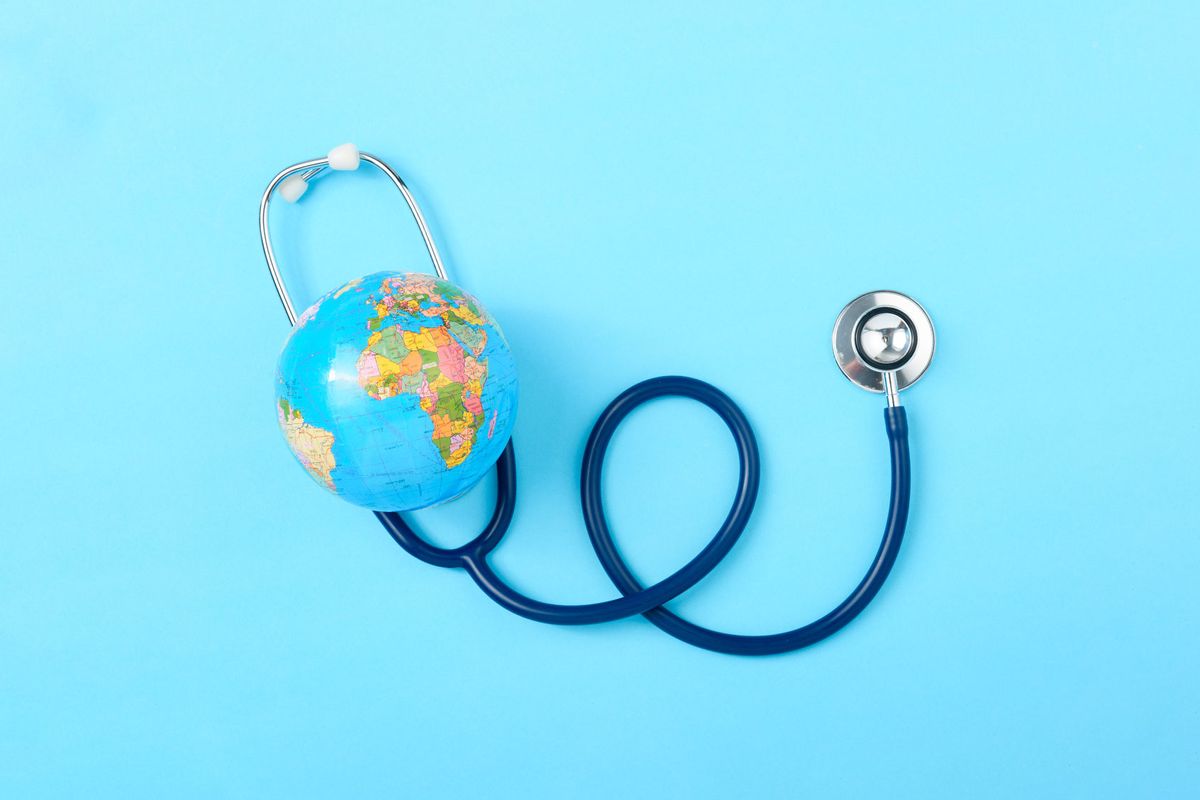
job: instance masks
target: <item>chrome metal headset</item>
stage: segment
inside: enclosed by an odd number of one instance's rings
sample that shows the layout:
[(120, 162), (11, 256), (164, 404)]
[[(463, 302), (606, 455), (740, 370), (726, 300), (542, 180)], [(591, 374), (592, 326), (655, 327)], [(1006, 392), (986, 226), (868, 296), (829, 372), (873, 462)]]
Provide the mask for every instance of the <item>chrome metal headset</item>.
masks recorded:
[[(895, 563), (907, 524), (911, 481), (907, 419), (898, 394), (925, 374), (935, 351), (935, 332), (929, 315), (915, 300), (899, 292), (873, 291), (855, 298), (839, 314), (833, 330), (833, 351), (838, 366), (850, 381), (867, 390), (887, 395), (884, 419), (891, 465), (890, 502), (881, 544), (863, 579), (843, 601), (819, 619), (792, 630), (768, 635), (743, 635), (720, 632), (689, 622), (666, 608), (665, 604), (697, 584), (723, 560), (747, 526), (757, 497), (761, 464), (757, 443), (750, 424), (738, 405), (717, 387), (689, 377), (665, 376), (642, 381), (623, 392), (601, 413), (586, 443), (581, 472), (580, 493), (584, 524), (599, 561), (622, 596), (613, 600), (579, 605), (551, 604), (527, 597), (506, 584), (486, 560), (511, 525), (516, 499), (516, 462), (511, 439), (497, 462), (497, 496), (492, 518), (474, 539), (456, 548), (439, 548), (425, 541), (398, 512), (373, 512), (400, 547), (429, 565), (464, 569), (487, 596), (508, 610), (535, 621), (564, 625), (594, 624), (641, 614), (668, 634), (697, 647), (737, 655), (770, 655), (803, 648), (831, 636), (862, 612), (879, 591)], [(694, 558), (672, 575), (646, 588), (638, 581), (616, 548), (604, 511), (601, 482), (605, 453), (618, 426), (636, 408), (652, 399), (669, 396), (688, 397), (709, 407), (725, 422), (733, 437), (739, 458), (739, 474), (734, 502), (714, 537)], [(294, 326), (298, 318), (276, 263), (269, 232), (269, 203), (276, 191), (290, 203), (300, 199), (310, 182), (334, 170), (356, 170), (362, 160), (381, 170), (400, 191), (418, 227), (435, 273), (446, 280), (446, 271), (417, 201), (400, 176), (381, 160), (348, 144), (333, 149), (327, 156), (289, 165), (270, 181), (261, 198), (259, 220), (261, 243), (271, 276), (289, 322)]]

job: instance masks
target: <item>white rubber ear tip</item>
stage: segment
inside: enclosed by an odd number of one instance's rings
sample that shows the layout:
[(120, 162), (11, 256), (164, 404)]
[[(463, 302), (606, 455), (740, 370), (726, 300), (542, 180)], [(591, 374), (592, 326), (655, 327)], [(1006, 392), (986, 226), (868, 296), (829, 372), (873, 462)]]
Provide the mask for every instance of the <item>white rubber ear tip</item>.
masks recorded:
[(353, 143), (346, 143), (336, 147), (329, 151), (328, 158), (330, 169), (344, 171), (352, 171), (358, 169), (360, 162), (360, 156), (358, 148)]
[(307, 181), (299, 175), (294, 175), (281, 182), (277, 188), (279, 195), (286, 201), (290, 203), (294, 203), (300, 199), (306, 191), (308, 187)]

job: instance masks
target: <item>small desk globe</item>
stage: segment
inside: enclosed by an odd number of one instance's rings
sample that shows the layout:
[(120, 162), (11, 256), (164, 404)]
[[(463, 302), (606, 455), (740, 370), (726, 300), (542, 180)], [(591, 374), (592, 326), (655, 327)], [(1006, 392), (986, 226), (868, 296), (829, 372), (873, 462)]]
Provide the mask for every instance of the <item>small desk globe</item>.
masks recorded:
[(315, 481), (344, 500), (378, 511), (410, 511), (454, 499), (475, 485), (497, 461), (511, 436), (517, 405), (517, 380), (513, 357), (499, 326), (479, 301), (451, 282), (425, 274), (380, 272), (350, 282), (322, 297), (299, 317), (279, 357), (276, 381), (276, 411), (280, 427), (294, 456)]

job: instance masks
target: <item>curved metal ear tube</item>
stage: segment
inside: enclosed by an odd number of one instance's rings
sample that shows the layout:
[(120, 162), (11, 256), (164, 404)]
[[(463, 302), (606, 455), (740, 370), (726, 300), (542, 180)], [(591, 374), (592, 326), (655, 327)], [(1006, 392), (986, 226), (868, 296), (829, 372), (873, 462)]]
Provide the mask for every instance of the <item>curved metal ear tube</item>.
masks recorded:
[(371, 164), (384, 173), (401, 193), (419, 229), (436, 275), (444, 280), (447, 276), (444, 266), (420, 208), (410, 190), (398, 174), (383, 161), (368, 153), (360, 153), (353, 144), (345, 144), (335, 148), (325, 157), (297, 163), (282, 170), (270, 181), (261, 198), (259, 214), (260, 237), (265, 258), (278, 295), (290, 323), (294, 326), (297, 320), (296, 312), (278, 268), (270, 239), (268, 216), (270, 200), (276, 189), (288, 202), (296, 202), (305, 192), (308, 182), (327, 174), (326, 170), (352, 171), (358, 167), (360, 160)]

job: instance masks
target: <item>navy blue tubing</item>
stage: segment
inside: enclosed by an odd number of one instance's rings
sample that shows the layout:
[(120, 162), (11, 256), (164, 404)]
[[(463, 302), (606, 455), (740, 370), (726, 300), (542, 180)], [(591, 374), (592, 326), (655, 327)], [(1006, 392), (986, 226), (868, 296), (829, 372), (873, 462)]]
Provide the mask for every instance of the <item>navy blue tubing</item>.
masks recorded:
[[(895, 562), (905, 529), (909, 504), (910, 476), (906, 417), (903, 408), (886, 408), (885, 419), (890, 444), (892, 471), (891, 500), (884, 537), (870, 569), (851, 595), (829, 613), (808, 625), (778, 634), (752, 636), (722, 633), (690, 623), (662, 606), (692, 587), (716, 567), (744, 532), (757, 497), (760, 461), (756, 440), (745, 415), (730, 398), (714, 386), (688, 377), (666, 376), (641, 382), (622, 393), (604, 410), (593, 429), (585, 449), (581, 478), (581, 501), (586, 530), (604, 569), (623, 596), (617, 599), (581, 605), (550, 604), (530, 598), (505, 584), (487, 563), (487, 556), (499, 543), (511, 523), (516, 497), (515, 457), (511, 441), (497, 462), (497, 499), (493, 516), (478, 537), (455, 549), (439, 548), (423, 540), (397, 512), (374, 512), (387, 531), (402, 548), (422, 561), (441, 567), (463, 567), (487, 596), (508, 610), (535, 621), (567, 625), (592, 624), (642, 614), (667, 633), (692, 645), (719, 652), (743, 655), (769, 655), (806, 647), (835, 633), (859, 614), (878, 592)], [(737, 491), (728, 515), (709, 544), (680, 570), (654, 585), (642, 587), (622, 559), (609, 529), (603, 507), (601, 485), (603, 462), (612, 436), (625, 417), (644, 402), (663, 396), (691, 397), (717, 412), (734, 436), (740, 467)]]

